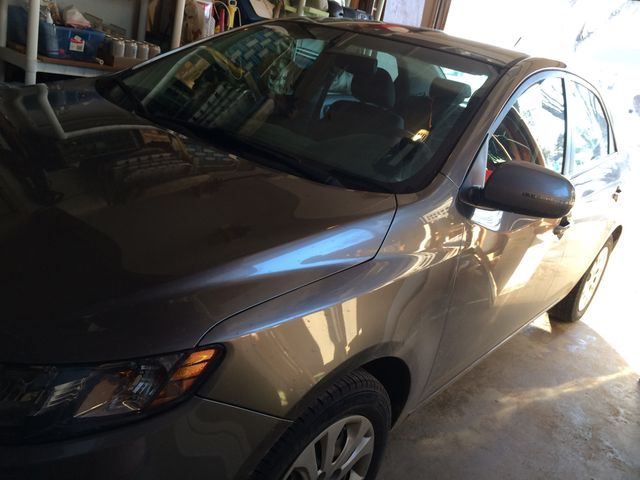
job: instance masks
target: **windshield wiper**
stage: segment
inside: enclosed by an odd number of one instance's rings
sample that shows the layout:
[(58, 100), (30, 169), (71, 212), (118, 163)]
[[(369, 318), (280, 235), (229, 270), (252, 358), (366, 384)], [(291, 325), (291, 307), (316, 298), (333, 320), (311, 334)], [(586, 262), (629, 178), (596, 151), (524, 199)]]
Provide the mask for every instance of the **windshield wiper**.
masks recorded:
[(148, 116), (150, 115), (145, 105), (141, 101), (138, 97), (128, 85), (118, 76), (112, 76), (110, 77), (104, 77), (103, 80), (108, 81), (118, 86), (128, 99), (132, 102), (134, 107), (134, 111), (143, 115)]
[(338, 179), (344, 184), (352, 186), (358, 186), (362, 188), (380, 192), (394, 194), (392, 190), (382, 183), (372, 179), (363, 177), (357, 174), (340, 169), (334, 168), (326, 170), (328, 173)]
[(292, 173), (300, 175), (306, 178), (326, 184), (340, 186), (345, 186), (342, 181), (330, 173), (327, 169), (314, 165), (308, 160), (303, 161), (297, 156), (276, 149), (264, 144), (250, 141), (243, 139), (237, 139), (248, 149), (244, 153), (252, 153), (258, 157), (258, 163), (271, 164), (266, 166), (284, 167)]
[(331, 168), (327, 166), (320, 165), (304, 157), (300, 157), (277, 150), (265, 145), (247, 142), (259, 151), (263, 153), (268, 152), (278, 163), (298, 172), (306, 177), (326, 184), (348, 188), (372, 190), (387, 193), (394, 193), (382, 184), (354, 173), (337, 168)]
[(319, 182), (343, 186), (341, 182), (323, 169), (304, 163), (297, 157), (275, 149), (267, 145), (260, 144), (234, 135), (226, 130), (216, 127), (205, 127), (188, 121), (157, 114), (149, 114), (148, 118), (170, 128), (176, 129), (184, 134), (195, 136), (218, 147), (224, 148), (240, 155), (247, 156), (261, 164), (274, 168), (283, 167), (290, 172)]
[(361, 188), (388, 193), (394, 193), (382, 184), (355, 174), (335, 168), (329, 168), (318, 165), (311, 160), (281, 151), (268, 145), (237, 136), (219, 127), (207, 127), (184, 120), (163, 115), (148, 113), (147, 118), (186, 135), (192, 135), (216, 146), (246, 157), (268, 167), (286, 171), (320, 183), (348, 188)]
[[(145, 117), (150, 120), (160, 124), (177, 132), (187, 136), (195, 136), (210, 143), (210, 135), (215, 129), (209, 129), (193, 123), (165, 115), (153, 113), (147, 111)], [(223, 133), (222, 131), (215, 133)]]

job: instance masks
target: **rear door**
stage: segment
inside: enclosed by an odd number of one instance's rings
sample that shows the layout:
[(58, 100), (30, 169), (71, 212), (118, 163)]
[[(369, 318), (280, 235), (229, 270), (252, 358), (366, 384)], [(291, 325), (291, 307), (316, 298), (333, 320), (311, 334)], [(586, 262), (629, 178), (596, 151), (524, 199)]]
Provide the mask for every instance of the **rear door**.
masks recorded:
[(571, 76), (566, 81), (567, 92), (570, 148), (565, 173), (574, 185), (576, 190), (576, 203), (567, 219), (567, 228), (561, 241), (564, 251), (563, 269), (558, 273), (555, 300), (559, 300), (570, 291), (587, 269), (614, 228), (618, 214), (618, 200), (622, 192), (624, 164), (618, 152), (608, 116), (601, 100), (592, 88), (577, 77)]
[[(560, 220), (536, 218), (502, 211), (490, 211), (461, 206), (459, 211), (468, 219), (466, 227), (467, 244), (461, 257), (450, 309), (426, 395), (442, 386), (547, 308), (554, 290), (554, 281), (561, 266), (563, 247), (554, 231)], [(497, 164), (516, 161), (537, 163), (557, 172), (562, 171), (566, 147), (566, 111), (563, 79), (560, 72), (546, 72), (527, 81), (516, 93), (495, 122), (465, 181), (462, 191), (471, 186), (483, 186)]]

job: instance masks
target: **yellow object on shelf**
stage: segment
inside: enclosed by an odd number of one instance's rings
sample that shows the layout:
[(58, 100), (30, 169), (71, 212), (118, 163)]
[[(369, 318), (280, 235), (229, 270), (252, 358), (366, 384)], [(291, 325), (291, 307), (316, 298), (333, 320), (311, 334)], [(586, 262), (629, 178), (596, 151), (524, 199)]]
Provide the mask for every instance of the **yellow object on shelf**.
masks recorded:
[(235, 18), (238, 7), (237, 6), (237, 0), (228, 0), (227, 6), (228, 6), (229, 15), (228, 22), (228, 28), (231, 28), (230, 29), (234, 27)]

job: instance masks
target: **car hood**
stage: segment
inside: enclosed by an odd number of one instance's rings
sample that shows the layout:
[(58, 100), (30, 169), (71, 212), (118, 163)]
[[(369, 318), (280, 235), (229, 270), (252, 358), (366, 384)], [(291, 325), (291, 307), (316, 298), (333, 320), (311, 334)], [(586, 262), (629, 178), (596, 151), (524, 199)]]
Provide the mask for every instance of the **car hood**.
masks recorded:
[(92, 362), (139, 357), (193, 348), (209, 329), (228, 317), (281, 294), (370, 259), (377, 253), (395, 212), (395, 198), (392, 194), (371, 193), (324, 185), (263, 166), (148, 121), (105, 100), (95, 90), (93, 81), (84, 80), (1, 90), (0, 99), (0, 301), (3, 321), (0, 331), (0, 361), (26, 363)]

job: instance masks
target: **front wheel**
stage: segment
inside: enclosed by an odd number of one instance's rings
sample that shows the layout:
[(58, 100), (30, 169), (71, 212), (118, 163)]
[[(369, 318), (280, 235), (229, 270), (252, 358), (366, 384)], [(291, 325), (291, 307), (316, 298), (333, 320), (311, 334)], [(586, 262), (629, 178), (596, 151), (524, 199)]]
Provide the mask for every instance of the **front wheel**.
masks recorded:
[(371, 480), (375, 478), (386, 443), (391, 421), (391, 405), (386, 391), (377, 379), (363, 370), (357, 370), (338, 381), (312, 403), (281, 437), (258, 467), (252, 476), (253, 480)]
[(600, 284), (612, 250), (614, 245), (613, 240), (609, 238), (587, 271), (583, 276), (578, 283), (566, 297), (549, 311), (550, 317), (557, 320), (567, 322), (576, 322), (583, 316), (591, 303)]

